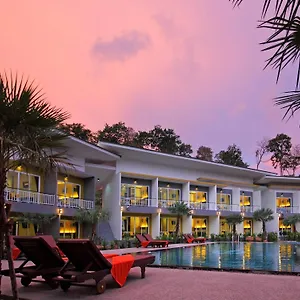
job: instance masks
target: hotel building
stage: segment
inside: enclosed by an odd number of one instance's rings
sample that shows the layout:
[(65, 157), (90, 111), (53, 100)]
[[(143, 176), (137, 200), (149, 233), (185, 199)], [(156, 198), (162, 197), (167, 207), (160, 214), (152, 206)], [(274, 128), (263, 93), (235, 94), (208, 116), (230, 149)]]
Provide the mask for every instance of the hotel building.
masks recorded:
[[(240, 213), (244, 218), (243, 222), (237, 226), (238, 233), (261, 233), (261, 223), (253, 220), (253, 211), (262, 208), (271, 208), (274, 213), (274, 220), (267, 223), (267, 230), (278, 232), (284, 230), (292, 230), (283, 225), (283, 218), (291, 214), (300, 213), (300, 177), (280, 177), (273, 173), (264, 171), (231, 166), (126, 146), (100, 142), (98, 146), (90, 144), (70, 136), (66, 141), (68, 148), (68, 158), (75, 165), (71, 168), (60, 168), (45, 175), (39, 174), (34, 168), (24, 171), (21, 166), (16, 170), (8, 173), (6, 200), (12, 203), (12, 214), (16, 215), (21, 212), (33, 212), (58, 215), (47, 228), (48, 233), (64, 238), (74, 238), (87, 236), (87, 228), (74, 222), (74, 215), (79, 208), (94, 209), (96, 190), (102, 189), (102, 207), (110, 212), (109, 224), (100, 224), (97, 229), (99, 236), (105, 235), (105, 231), (110, 231), (115, 239), (120, 239), (125, 236), (133, 236), (137, 233), (151, 233), (154, 237), (164, 234), (169, 234), (175, 231), (176, 217), (167, 210), (177, 201), (184, 201), (190, 209), (189, 215), (182, 217), (180, 227), (183, 233), (192, 232), (199, 236), (208, 236), (212, 234), (219, 234), (231, 231), (225, 219), (228, 215)], [(25, 235), (34, 232), (34, 228), (23, 224), (16, 224), (14, 234)]]

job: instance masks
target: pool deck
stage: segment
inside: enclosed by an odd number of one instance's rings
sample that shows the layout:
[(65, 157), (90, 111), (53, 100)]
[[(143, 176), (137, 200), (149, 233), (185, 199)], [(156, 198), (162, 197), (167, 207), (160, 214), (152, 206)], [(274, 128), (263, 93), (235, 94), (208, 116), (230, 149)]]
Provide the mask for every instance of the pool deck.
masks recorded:
[[(72, 286), (66, 294), (59, 288), (55, 290), (51, 290), (47, 285), (38, 283), (32, 283), (29, 287), (25, 288), (18, 282), (20, 297), (32, 300), (47, 300), (54, 299), (58, 300), (81, 299), (121, 300), (125, 299), (136, 300), (159, 300), (163, 299), (182, 300), (186, 299), (191, 300), (207, 299), (216, 300), (264, 300), (268, 299), (277, 300), (287, 299), (292, 300), (298, 300), (300, 293), (300, 277), (295, 277), (276, 275), (254, 274), (235, 273), (208, 271), (201, 271), (170, 269), (166, 269), (146, 268), (146, 279), (140, 279), (140, 274), (139, 267), (131, 270), (126, 284), (122, 288), (118, 288), (112, 279), (110, 275), (106, 277), (107, 284), (107, 288), (104, 294), (100, 295), (95, 295), (95, 289), (91, 287), (84, 287)], [(10, 285), (9, 278), (3, 276), (2, 283), (2, 294), (10, 295)], [(4, 260), (3, 268), (7, 268), (7, 262)], [(16, 266), (20, 265), (21, 261), (16, 261)]]

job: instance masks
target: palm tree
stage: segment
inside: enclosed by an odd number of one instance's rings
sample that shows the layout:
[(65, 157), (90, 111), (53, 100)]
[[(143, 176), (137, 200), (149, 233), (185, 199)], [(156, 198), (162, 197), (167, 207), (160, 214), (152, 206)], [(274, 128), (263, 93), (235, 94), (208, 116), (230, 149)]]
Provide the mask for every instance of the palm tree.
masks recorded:
[(236, 234), (236, 225), (241, 223), (243, 222), (243, 218), (241, 214), (233, 214), (231, 215), (226, 217), (226, 222), (229, 223), (227, 224), (232, 226), (232, 233), (234, 237)]
[(292, 226), (293, 230), (293, 232), (297, 232), (296, 227), (296, 225), (299, 221), (300, 223), (300, 214), (296, 214), (294, 215), (289, 216), (285, 218), (284, 217), (283, 224), (286, 226), (290, 226), (288, 225)]
[(273, 212), (270, 208), (264, 208), (254, 211), (253, 215), (253, 219), (256, 221), (258, 221), (262, 222), (262, 224), (263, 240), (267, 239), (266, 238), (266, 222), (268, 222), (274, 219)]
[(99, 207), (95, 207), (97, 208), (91, 210), (83, 209), (79, 209), (76, 213), (74, 217), (76, 222), (83, 224), (91, 225), (91, 240), (95, 241), (94, 240), (96, 236), (96, 225), (101, 221), (105, 221), (109, 220), (110, 216), (109, 212), (104, 210), (100, 210)]
[(171, 213), (176, 214), (176, 219), (177, 217), (176, 223), (175, 236), (178, 237), (180, 226), (180, 221), (181, 217), (189, 214), (190, 210), (186, 203), (182, 201), (176, 201), (174, 205), (174, 206), (168, 208), (168, 209)]
[[(20, 165), (24, 166), (26, 170), (28, 165), (33, 165), (37, 167), (43, 172), (67, 162), (64, 156), (65, 150), (61, 142), (66, 137), (55, 129), (70, 116), (69, 114), (56, 107), (52, 107), (49, 103), (44, 100), (44, 96), (41, 90), (36, 87), (33, 82), (11, 75), (9, 76), (0, 74), (0, 256), (2, 259), (3, 251), (3, 241), (5, 236), (5, 241), (7, 250), (11, 281), (12, 291), (14, 299), (19, 299), (18, 294), (9, 240), (9, 234), (8, 217), (5, 210), (5, 193), (8, 171), (16, 169)], [(0, 261), (0, 272), (2, 266)], [(1, 280), (0, 282), (0, 291), (1, 289)]]
[[(300, 92), (299, 88), (300, 78), (300, 42), (299, 38), (300, 34), (300, 20), (299, 16), (300, 2), (297, 0), (262, 0), (262, 21), (258, 27), (266, 29), (270, 32), (270, 36), (265, 41), (261, 43), (265, 47), (262, 51), (273, 51), (266, 63), (266, 67), (270, 66), (277, 70), (277, 75), (276, 82), (278, 82), (284, 68), (291, 64), (297, 65), (296, 86), (295, 90), (288, 92), (283, 96), (277, 97), (275, 103), (286, 110), (284, 118), (289, 114), (291, 116), (300, 109)], [(230, 0), (235, 6), (239, 6), (244, 0)]]

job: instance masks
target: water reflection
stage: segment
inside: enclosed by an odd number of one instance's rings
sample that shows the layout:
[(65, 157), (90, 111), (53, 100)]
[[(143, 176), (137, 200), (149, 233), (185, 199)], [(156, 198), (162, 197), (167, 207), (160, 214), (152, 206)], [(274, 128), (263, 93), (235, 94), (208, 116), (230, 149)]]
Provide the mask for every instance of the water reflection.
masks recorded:
[(174, 249), (164, 251), (152, 252), (156, 257), (155, 264), (167, 266), (194, 266), (219, 268), (247, 269), (280, 271), (291, 272), (300, 272), (300, 244), (282, 243), (220, 243), (222, 244), (201, 245), (193, 247)]

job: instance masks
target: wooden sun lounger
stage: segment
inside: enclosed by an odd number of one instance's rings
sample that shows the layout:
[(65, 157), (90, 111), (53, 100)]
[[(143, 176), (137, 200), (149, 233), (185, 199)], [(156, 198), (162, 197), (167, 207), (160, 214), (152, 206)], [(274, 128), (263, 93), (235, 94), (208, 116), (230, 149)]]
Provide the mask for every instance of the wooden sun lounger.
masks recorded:
[[(105, 291), (106, 285), (105, 281), (103, 280), (106, 275), (111, 274), (121, 287), (125, 283), (129, 270), (134, 267), (141, 267), (141, 277), (144, 278), (146, 266), (153, 263), (155, 259), (155, 257), (151, 255), (138, 255), (134, 256), (130, 255), (118, 256), (108, 259), (105, 258), (97, 248), (95, 244), (89, 240), (79, 239), (77, 240), (61, 240), (57, 243), (59, 247), (63, 252), (68, 257), (69, 261), (61, 271), (60, 276), (55, 279), (60, 282), (61, 288), (66, 292), (72, 284), (81, 283), (85, 282), (86, 280), (93, 279), (96, 283), (97, 294), (101, 294)], [(118, 276), (114, 277), (113, 269), (117, 265), (127, 268), (127, 273), (125, 272), (120, 280)], [(75, 268), (72, 270), (67, 270), (69, 263)], [(124, 271), (121, 267), (118, 271)], [(117, 272), (117, 276), (121, 272)]]
[(190, 234), (183, 234), (184, 237), (188, 243), (199, 242), (197, 243), (202, 243), (206, 241), (206, 238), (202, 237), (199, 237), (195, 238)]
[(143, 234), (143, 235), (146, 239), (148, 241), (153, 243), (154, 242), (158, 243), (157, 242), (164, 244), (163, 245), (163, 247), (168, 247), (168, 245), (169, 241), (165, 240), (163, 240), (153, 239), (151, 235), (149, 234)]
[[(15, 269), (16, 276), (21, 278), (21, 284), (24, 286), (28, 286), (32, 281), (32, 280), (38, 276), (42, 276), (45, 282), (52, 288), (58, 288), (58, 283), (53, 280), (53, 276), (54, 277), (58, 276), (59, 272), (65, 264), (65, 261), (61, 257), (58, 252), (51, 247), (43, 238), (37, 237), (14, 237), (15, 245), (26, 257), (26, 260), (19, 267)], [(4, 270), (0, 273), (5, 276), (9, 276), (9, 270)], [(33, 262), (34, 266), (26, 266), (29, 262)]]
[(151, 241), (147, 240), (142, 234), (136, 234), (136, 237), (139, 243), (138, 247), (145, 247), (143, 248), (150, 247), (166, 247), (168, 245), (168, 241), (153, 240)]

